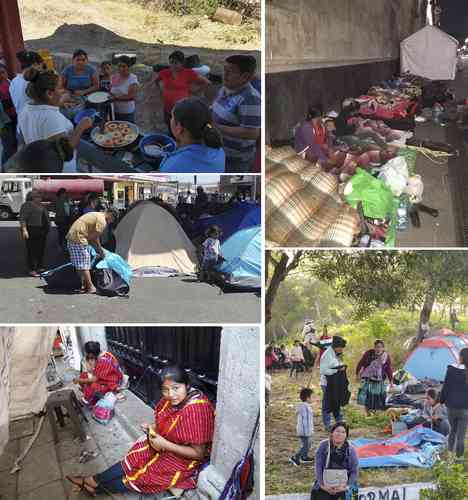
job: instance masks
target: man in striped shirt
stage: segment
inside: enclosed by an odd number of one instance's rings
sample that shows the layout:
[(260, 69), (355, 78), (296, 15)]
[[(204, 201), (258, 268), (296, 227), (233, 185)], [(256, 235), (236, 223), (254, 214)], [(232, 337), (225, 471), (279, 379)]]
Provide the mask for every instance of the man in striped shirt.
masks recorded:
[(226, 59), (224, 70), (224, 84), (213, 104), (213, 119), (216, 127), (222, 135), (226, 159), (225, 173), (243, 173), (252, 171), (256, 150), (256, 141), (260, 137), (261, 119), (261, 97), (259, 92), (252, 86), (251, 81), (255, 76), (256, 68), (256, 61), (253, 56), (243, 55), (234, 55)]

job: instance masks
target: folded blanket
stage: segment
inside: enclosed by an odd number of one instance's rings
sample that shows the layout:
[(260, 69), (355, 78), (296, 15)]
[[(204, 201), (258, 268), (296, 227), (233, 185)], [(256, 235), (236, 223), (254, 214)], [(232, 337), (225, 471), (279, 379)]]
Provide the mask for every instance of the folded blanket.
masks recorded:
[(350, 246), (358, 229), (359, 219), (356, 210), (344, 203), (338, 193), (338, 181), (335, 175), (324, 172), (320, 166), (308, 162), (299, 157), (291, 147), (267, 151), (266, 188), (266, 236), (267, 240), (281, 246), (298, 246), (343, 247)]

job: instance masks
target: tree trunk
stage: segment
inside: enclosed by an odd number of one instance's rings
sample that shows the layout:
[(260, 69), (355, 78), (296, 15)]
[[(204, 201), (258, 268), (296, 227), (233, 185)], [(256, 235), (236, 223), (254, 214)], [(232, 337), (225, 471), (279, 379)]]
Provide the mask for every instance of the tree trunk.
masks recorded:
[(431, 288), (426, 294), (424, 303), (420, 313), (420, 317), (417, 335), (415, 339), (415, 345), (417, 345), (423, 340), (425, 335), (428, 330), (428, 325), (431, 315), (434, 303), (437, 295), (437, 291), (435, 288)]
[[(279, 260), (274, 259), (270, 251), (267, 249), (265, 262), (267, 267), (266, 273), (266, 279), (267, 283), (265, 297), (265, 325), (268, 325), (272, 316), (272, 307), (280, 285), (286, 278), (293, 269), (297, 268), (300, 263), (303, 253), (303, 251), (297, 251), (291, 260), (286, 253), (282, 252)], [(270, 276), (269, 264), (273, 264), (274, 268)]]
[(283, 253), (280, 259), (276, 264), (271, 276), (270, 282), (266, 291), (265, 298), (265, 314), (266, 326), (270, 322), (272, 315), (272, 306), (277, 294), (280, 285), (286, 276), (285, 277), (285, 273), (287, 266), (288, 258), (287, 254)]

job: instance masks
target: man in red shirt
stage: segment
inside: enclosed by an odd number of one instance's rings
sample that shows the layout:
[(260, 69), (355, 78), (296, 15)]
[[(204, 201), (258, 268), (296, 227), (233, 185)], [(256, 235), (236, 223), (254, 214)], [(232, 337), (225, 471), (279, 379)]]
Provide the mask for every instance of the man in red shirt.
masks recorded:
[(208, 87), (212, 83), (206, 78), (197, 74), (194, 70), (184, 67), (185, 57), (184, 53), (180, 51), (175, 51), (169, 55), (169, 68), (161, 70), (155, 78), (155, 83), (163, 82), (162, 97), (164, 105), (164, 118), (170, 135), (172, 136), (171, 126), (170, 125), (172, 109), (177, 102), (192, 95), (192, 86), (196, 84), (199, 89)]

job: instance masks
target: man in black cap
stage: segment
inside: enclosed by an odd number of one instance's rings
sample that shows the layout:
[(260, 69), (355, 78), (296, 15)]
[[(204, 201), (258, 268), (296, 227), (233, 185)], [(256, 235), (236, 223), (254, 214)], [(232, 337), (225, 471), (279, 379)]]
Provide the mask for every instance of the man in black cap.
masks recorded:
[[(331, 426), (331, 414), (327, 402), (328, 397), (327, 392), (327, 378), (336, 374), (340, 371), (346, 370), (346, 366), (342, 362), (340, 358), (346, 345), (346, 340), (339, 336), (333, 336), (332, 344), (324, 353), (320, 361), (320, 382), (323, 394), (322, 405), (322, 417), (324, 426), (328, 431)], [(334, 415), (336, 422), (342, 421), (341, 411), (339, 409)]]

